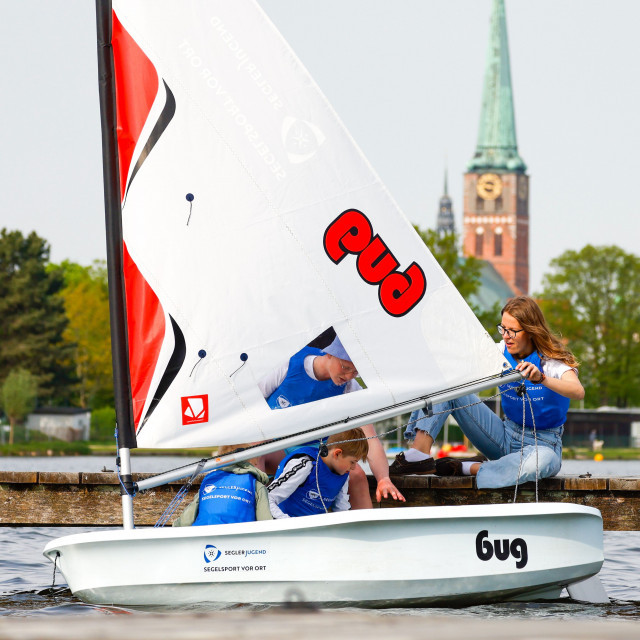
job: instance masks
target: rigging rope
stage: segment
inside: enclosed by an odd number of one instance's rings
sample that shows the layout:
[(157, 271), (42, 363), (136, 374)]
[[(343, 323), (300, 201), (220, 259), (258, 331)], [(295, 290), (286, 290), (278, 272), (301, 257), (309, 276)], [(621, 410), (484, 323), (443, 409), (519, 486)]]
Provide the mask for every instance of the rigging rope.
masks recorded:
[(526, 417), (525, 411), (526, 407), (525, 397), (529, 404), (532, 420), (532, 427), (534, 438), (536, 461), (535, 490), (535, 502), (538, 502), (539, 461), (538, 458), (538, 451), (537, 434), (532, 402), (530, 397), (526, 389), (524, 380), (517, 390), (518, 395), (522, 398), (523, 409), (522, 428), (521, 446), (520, 451), (520, 460), (514, 493), (513, 504), (517, 499), (517, 494), (520, 481), (524, 455), (524, 441)]
[(201, 459), (189, 480), (182, 486), (176, 495), (169, 504), (154, 526), (154, 528), (163, 527), (176, 510), (182, 500), (191, 487), (196, 477), (200, 474), (202, 469), (206, 463), (208, 459)]

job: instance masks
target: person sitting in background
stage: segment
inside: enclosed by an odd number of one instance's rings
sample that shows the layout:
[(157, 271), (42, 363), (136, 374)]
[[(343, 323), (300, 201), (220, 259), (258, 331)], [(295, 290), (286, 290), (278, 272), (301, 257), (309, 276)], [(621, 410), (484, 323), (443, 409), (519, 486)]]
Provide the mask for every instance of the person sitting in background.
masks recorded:
[[(173, 522), (173, 526), (195, 526), (232, 523), (271, 519), (267, 490), (268, 476), (256, 467), (257, 459), (235, 463), (213, 471), (206, 475), (202, 481), (198, 494), (177, 519)], [(250, 445), (227, 445), (219, 448), (217, 454), (222, 456), (246, 447)]]
[(283, 518), (318, 514), (333, 511), (342, 511), (350, 509), (348, 486), (349, 482), (349, 472), (353, 470), (360, 460), (365, 460), (368, 452), (368, 443), (362, 429), (356, 428), (329, 437), (325, 446), (321, 445), (320, 450), (314, 447), (302, 447), (285, 457), (279, 465), (275, 478), (268, 488), (269, 505), (274, 518)]
[[(477, 488), (498, 488), (556, 475), (561, 468), (563, 428), (571, 399), (582, 399), (585, 391), (577, 375), (578, 362), (563, 342), (552, 333), (538, 304), (531, 297), (519, 296), (508, 300), (502, 311), (501, 323), (497, 328), (503, 338), (498, 347), (512, 367), (521, 373), (525, 381), (526, 396), (521, 397), (517, 391), (521, 382), (502, 384), (502, 407), (506, 417), (502, 420), (474, 394), (433, 406), (433, 416), (427, 417), (422, 409), (412, 414), (405, 437), (413, 442), (412, 448), (399, 454), (391, 467), (391, 474), (435, 473), (439, 475), (476, 475)], [(463, 432), (483, 456), (465, 460), (446, 458), (434, 461), (430, 453), (432, 444), (452, 411)]]

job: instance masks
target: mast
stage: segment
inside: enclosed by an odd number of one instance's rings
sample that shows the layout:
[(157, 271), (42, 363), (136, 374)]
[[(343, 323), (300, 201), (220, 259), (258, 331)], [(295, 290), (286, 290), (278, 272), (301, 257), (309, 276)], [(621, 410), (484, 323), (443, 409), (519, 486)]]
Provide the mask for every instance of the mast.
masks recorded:
[(111, 0), (96, 0), (98, 72), (102, 138), (104, 191), (110, 320), (118, 453), (122, 465), (121, 484), (124, 528), (133, 528), (132, 482), (129, 454), (129, 449), (137, 447), (131, 399), (126, 322), (126, 309), (123, 267), (123, 245), (119, 175), (118, 168), (116, 104), (112, 38), (112, 13)]

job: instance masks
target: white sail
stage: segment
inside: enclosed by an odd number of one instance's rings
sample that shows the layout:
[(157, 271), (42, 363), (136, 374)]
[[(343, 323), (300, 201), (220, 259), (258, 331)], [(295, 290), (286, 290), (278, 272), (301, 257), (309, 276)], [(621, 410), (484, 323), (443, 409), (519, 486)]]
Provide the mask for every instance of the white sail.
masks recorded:
[[(156, 0), (114, 0), (114, 37), (123, 226), (132, 388), (138, 445), (145, 447), (203, 446), (247, 442), (279, 437), (501, 373), (506, 365), (492, 341), (424, 245), (298, 59), (258, 5), (250, 0)], [(359, 391), (278, 410), (269, 408), (258, 383), (322, 333), (333, 327), (367, 387)]]

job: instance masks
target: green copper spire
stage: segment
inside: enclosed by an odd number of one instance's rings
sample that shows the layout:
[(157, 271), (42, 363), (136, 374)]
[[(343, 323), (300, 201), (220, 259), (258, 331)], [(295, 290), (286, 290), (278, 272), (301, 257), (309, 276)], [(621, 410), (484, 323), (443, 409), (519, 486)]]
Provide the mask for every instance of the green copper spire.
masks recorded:
[(473, 159), (467, 164), (470, 171), (490, 169), (522, 172), (526, 171), (526, 165), (518, 155), (516, 137), (507, 35), (504, 0), (494, 0), (491, 19), (489, 43), (487, 51), (481, 114), (477, 147)]

